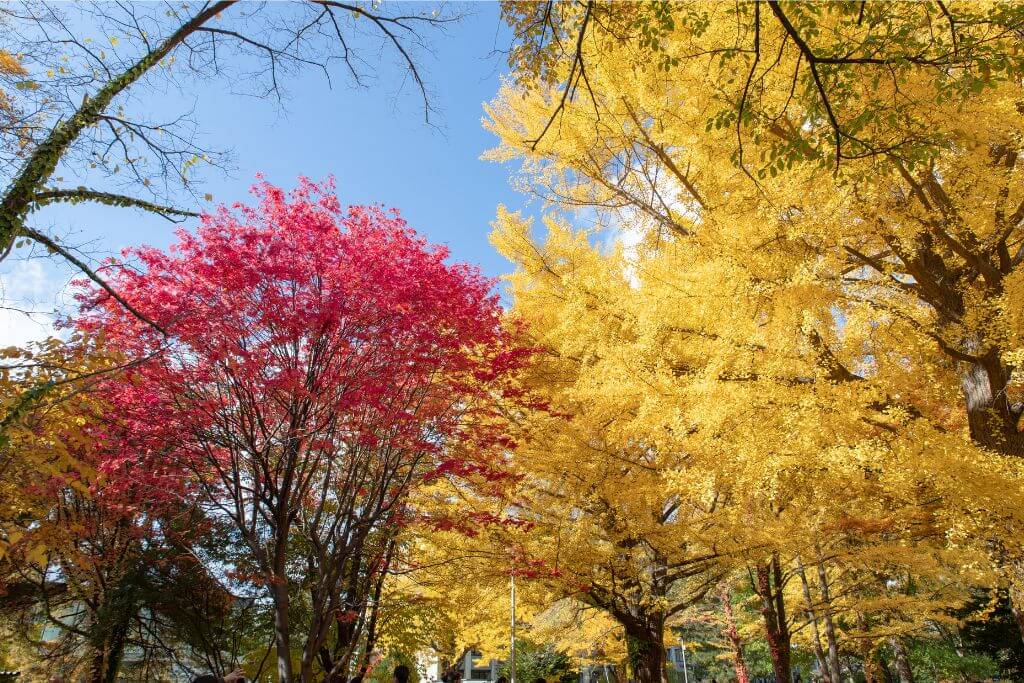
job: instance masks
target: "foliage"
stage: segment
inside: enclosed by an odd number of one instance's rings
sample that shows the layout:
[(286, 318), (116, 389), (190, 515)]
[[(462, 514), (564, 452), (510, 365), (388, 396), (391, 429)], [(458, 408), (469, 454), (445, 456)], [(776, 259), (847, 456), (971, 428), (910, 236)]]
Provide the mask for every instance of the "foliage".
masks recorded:
[[(197, 167), (227, 168), (226, 153), (203, 147), (189, 112), (162, 121), (137, 110), (132, 97), (148, 80), (179, 89), (191, 75), (202, 80), (240, 67), (247, 77), (232, 81), (266, 85), (261, 95), (283, 96), (284, 76), (312, 66), (330, 79), (332, 63), (344, 63), (346, 75), (361, 85), (370, 66), (350, 34), (360, 34), (360, 44), (375, 33), (382, 48), (392, 48), (418, 88), (426, 119), (432, 109), (415, 56), (424, 31), (458, 18), (439, 10), (393, 14), (377, 6), (322, 1), (270, 8), (248, 7), (234, 0), (221, 0), (195, 8), (19, 2), (0, 8), (0, 171), (5, 184), (0, 200), (0, 262), (17, 248), (37, 243), (43, 256), (57, 256), (78, 270), (142, 322), (153, 323), (116, 292), (95, 267), (46, 227), (40, 227), (33, 214), (48, 205), (92, 202), (111, 207), (134, 208), (175, 222), (199, 214), (181, 205), (184, 194), (192, 205), (200, 198), (195, 184)], [(27, 388), (21, 398), (27, 404), (49, 389), (42, 384)], [(5, 415), (0, 430), (14, 417)]]
[[(737, 77), (730, 62), (711, 58), (685, 60), (669, 75), (649, 64), (644, 46), (596, 33), (582, 43), (593, 100), (568, 101), (558, 115), (559, 134), (533, 143), (548, 125), (554, 93), (541, 90), (543, 81), (508, 90), (491, 109), (491, 128), (503, 141), (493, 158), (523, 158), (525, 179), (533, 189), (568, 205), (622, 210), (637, 238), (673, 235), (681, 246), (701, 249), (697, 263), (711, 269), (715, 253), (750, 270), (764, 290), (757, 297), (786, 303), (763, 314), (791, 318), (790, 329), (812, 325), (840, 366), (854, 376), (863, 358), (872, 357), (871, 374), (932, 418), (942, 420), (940, 386), (954, 397), (969, 368), (988, 368), (997, 395), (1003, 386), (1012, 393), (1013, 306), (1003, 308), (1016, 280), (1020, 190), (1012, 139), (1020, 116), (1013, 104), (1018, 86), (1011, 80), (994, 79), (983, 98), (951, 97), (941, 79), (897, 70), (891, 86), (913, 95), (906, 108), (918, 123), (904, 126), (874, 117), (881, 130), (898, 133), (925, 127), (951, 142), (931, 149), (924, 170), (894, 152), (849, 161), (835, 182), (819, 174), (816, 163), (785, 160), (786, 172), (751, 181), (742, 169), (743, 159), (774, 159), (772, 137), (738, 139), (746, 152), (737, 158), (737, 132), (728, 127), (704, 130), (703, 120), (723, 96), (740, 101), (747, 82)], [(799, 97), (790, 98), (793, 69), (806, 59), (777, 21), (760, 33), (761, 50), (779, 54), (779, 65), (756, 63), (756, 89), (765, 108), (779, 113), (772, 119), (798, 137), (828, 126)], [(665, 49), (680, 55), (703, 54), (730, 40), (738, 25), (731, 7), (714, 3), (706, 8), (708, 26), (698, 32), (680, 21), (664, 41)], [(973, 438), (984, 445), (1014, 454), (1012, 397), (1007, 405), (981, 395), (969, 411)], [(849, 5), (835, 4), (815, 18), (815, 33), (841, 36)], [(877, 92), (871, 67), (844, 66), (845, 77), (858, 79), (852, 92)], [(924, 6), (883, 4), (875, 10), (899, 23)], [(832, 312), (843, 314), (841, 339), (825, 329), (836, 325)], [(984, 49), (1013, 52), (997, 35)], [(991, 206), (992, 212), (974, 218), (970, 207)], [(895, 361), (899, 353), (911, 355), (907, 367)], [(684, 104), (677, 83), (688, 82)], [(784, 298), (802, 290), (802, 300)], [(734, 11), (752, 12), (750, 4)]]
[[(984, 548), (960, 543), (943, 549), (943, 535), (974, 518), (966, 512), (963, 481), (950, 476), (949, 462), (965, 465), (954, 453), (972, 453), (970, 443), (908, 418), (889, 424), (871, 387), (815, 380), (819, 358), (811, 351), (800, 368), (796, 355), (779, 351), (775, 366), (751, 366), (747, 348), (752, 343), (768, 354), (783, 332), (763, 333), (736, 315), (737, 301), (719, 326), (706, 299), (730, 288), (707, 287), (714, 270), (703, 268), (690, 284), (673, 277), (694, 263), (688, 250), (674, 242), (605, 254), (552, 220), (545, 244), (530, 241), (529, 226), (513, 215), (501, 215), (496, 234), (498, 245), (521, 262), (513, 286), (516, 314), (548, 351), (531, 370), (532, 384), (545, 408), (527, 416), (516, 465), (525, 476), (520, 504), (541, 540), (523, 544), (540, 563), (539, 577), (560, 584), (609, 611), (626, 626), (630, 617), (601, 596), (611, 581), (622, 591), (636, 590), (636, 609), (661, 610), (670, 617), (690, 603), (684, 592), (658, 592), (658, 576), (695, 582), (698, 600), (720, 576), (772, 547), (790, 557), (823, 544), (844, 572), (944, 577), (949, 562), (968, 562), (979, 571), (973, 581), (986, 582)], [(861, 589), (845, 593), (843, 611), (906, 612), (907, 600)], [(902, 628), (913, 629), (965, 599), (961, 587), (947, 585), (913, 608), (923, 610)], [(991, 484), (970, 494), (980, 500), (996, 485), (1009, 496), (1017, 495), (1015, 475), (1000, 464), (987, 475)], [(911, 491), (949, 501), (948, 509), (909, 502), (907, 480)], [(940, 466), (930, 443), (943, 443), (952, 460)], [(658, 561), (666, 563), (660, 572), (644, 573)], [(839, 404), (850, 407), (845, 413), (829, 409)], [(633, 569), (623, 561), (637, 556)]]
[[(534, 3), (511, 0), (503, 3), (503, 15), (516, 37), (508, 59), (518, 83), (528, 87), (558, 88), (571, 99), (581, 99), (596, 109), (605, 106), (604, 92), (596, 86), (593, 47), (636, 47), (637, 62), (671, 80), (692, 67), (710, 67), (709, 80), (722, 75), (701, 120), (706, 131), (733, 128), (740, 147), (745, 139), (768, 146), (768, 155), (746, 157), (759, 177), (773, 176), (806, 159), (832, 169), (842, 163), (874, 156), (896, 155), (911, 167), (923, 164), (956, 140), (945, 128), (928, 126), (920, 115), (932, 106), (955, 104), (1014, 81), (1022, 66), (1012, 43), (1024, 20), (1020, 7), (1010, 2), (960, 3), (945, 5), (886, 3), (745, 3), (728, 6), (714, 3)], [(789, 116), (794, 110), (803, 114), (796, 128)], [(775, 89), (781, 91), (786, 104), (780, 108)], [(742, 164), (745, 156), (739, 151), (734, 160)]]
[(145, 324), (100, 289), (84, 292), (79, 328), (104, 332), (108, 344), (126, 356), (145, 360), (104, 384), (104, 393), (119, 416), (110, 433), (110, 452), (99, 468), (109, 477), (108, 489), (151, 504), (173, 506), (185, 498), (232, 525), (249, 561), (232, 569), (239, 582), (264, 589), (274, 605), (279, 677), (290, 681), (293, 637), (303, 680), (312, 679), (316, 668), (331, 677), (350, 677), (350, 667), (366, 666), (373, 644), (381, 584), (397, 554), (397, 533), (420, 514), (407, 503), (411, 489), (438, 478), (456, 478), (468, 486), (504, 480), (496, 449), (504, 444), (486, 400), (523, 356), (506, 343), (490, 282), (468, 265), (446, 265), (447, 250), (426, 244), (398, 216), (375, 207), (352, 207), (345, 213), (330, 190), (304, 180), (291, 195), (263, 182), (256, 188), (260, 204), (205, 216), (197, 235), (183, 232), (170, 254), (152, 248), (133, 251), (141, 266), (110, 264), (111, 282), (156, 325)]
[[(532, 683), (542, 678), (548, 683), (572, 683), (579, 679), (579, 672), (574, 670), (570, 659), (566, 653), (558, 650), (550, 645), (536, 643), (526, 639), (516, 639), (516, 659), (514, 680), (523, 683)], [(512, 680), (511, 672), (508, 663), (501, 670), (501, 674)]]
[[(4, 432), (15, 446), (10, 465), (23, 476), (10, 500), (21, 504), (8, 536), (12, 542), (2, 578), (5, 599), (1, 609), (11, 641), (17, 644), (27, 673), (40, 676), (47, 672), (105, 682), (119, 676), (150, 677), (174, 664), (187, 670), (225, 670), (224, 658), (238, 659), (241, 649), (254, 646), (245, 634), (234, 633), (231, 623), (246, 624), (249, 611), (197, 558), (217, 555), (209, 550), (223, 540), (215, 526), (191, 505), (159, 510), (108, 485), (108, 478), (97, 468), (106, 456), (107, 405), (98, 393), (98, 385), (125, 366), (110, 365), (83, 379), (76, 360), (104, 358), (104, 348), (82, 336), (64, 344), (51, 339), (44, 351), (26, 358), (24, 382), (38, 383), (40, 372), (52, 378), (53, 391), (16, 414), (21, 418)], [(131, 671), (125, 661), (126, 651), (141, 652), (143, 657), (132, 656)], [(42, 459), (38, 465), (30, 460), (31, 455)]]
[(393, 673), (395, 668), (400, 665), (404, 665), (408, 667), (409, 671), (409, 683), (419, 683), (422, 679), (415, 660), (412, 656), (398, 652), (394, 652), (382, 658), (379, 663), (375, 666), (368, 677), (368, 680), (374, 683), (391, 683), (393, 680)]
[(995, 662), (985, 654), (968, 651), (960, 651), (950, 642), (927, 641), (914, 646), (910, 652), (911, 659), (916, 676), (916, 680), (925, 681), (929, 683), (953, 679), (968, 680), (984, 680), (998, 675), (1000, 669)]
[(118, 367), (118, 358), (88, 338), (77, 337), (67, 342), (53, 337), (23, 349), (12, 347), (0, 350), (3, 362), (0, 372), (0, 408), (5, 416), (0, 437), (0, 563), (11, 553), (17, 554), (17, 561), (38, 561), (45, 553), (52, 533), (61, 534), (60, 526), (46, 516), (53, 486), (67, 486), (85, 496), (95, 475), (95, 461), (89, 457), (93, 436), (88, 428), (94, 416), (103, 410), (103, 403), (94, 391), (96, 383), (106, 373)]
[(961, 649), (984, 655), (997, 664), (1000, 678), (1016, 679), (1024, 675), (1024, 654), (1018, 644), (1020, 640), (1020, 629), (1007, 596), (999, 594), (995, 596), (978, 594), (971, 606), (975, 608), (969, 618), (956, 635), (958, 642), (962, 644)]
[[(686, 639), (692, 664), (717, 678), (777, 677), (816, 666), (831, 681), (1018, 677), (1024, 586), (1024, 374), (1024, 195), (1020, 35), (1024, 10), (1016, 3), (537, 3), (508, 0), (501, 11), (516, 36), (509, 55), (514, 71), (488, 108), (485, 126), (499, 138), (488, 159), (519, 162), (518, 187), (543, 199), (540, 221), (499, 208), (491, 240), (513, 265), (504, 312), (488, 280), (417, 236), (397, 215), (373, 206), (343, 209), (329, 186), (302, 181), (291, 195), (261, 181), (256, 206), (221, 207), (168, 251), (129, 249), (82, 290), (72, 340), (7, 351), (0, 375), (0, 545), (12, 663), (46, 650), (56, 670), (97, 680), (164, 674), (175, 643), (191, 668), (260, 670), (274, 648), (279, 680), (387, 680), (391, 666), (428, 650), (448, 660), (469, 649), (507, 658), (510, 588), (516, 590), (517, 680), (569, 678), (576, 663), (613, 663), (642, 683), (664, 679), (664, 648)], [(186, 45), (196, 54), (240, 33), (211, 28), (213, 4), (167, 38), (134, 61), (86, 82), (83, 103), (47, 99), (30, 131), (0, 127), (24, 163), (0, 208), (0, 244), (19, 233), (61, 253), (62, 246), (24, 223), (31, 210), (58, 201), (95, 201), (171, 214), (171, 207), (99, 190), (44, 187), (60, 164), (97, 141), (85, 138), (127, 89)], [(74, 66), (41, 79), (38, 55), (0, 48), (0, 121), (11, 121), (79, 76)], [(305, 42), (260, 45), (271, 63), (304, 63)], [(123, 655), (129, 641), (147, 653), (142, 669), (128, 672)], [(144, 131), (131, 121), (111, 124), (114, 139)], [(183, 177), (205, 157), (194, 155), (173, 168)], [(43, 621), (59, 634), (40, 644)], [(334, 15), (328, 2), (309, 27)]]
[[(684, 552), (706, 561), (691, 577), (699, 583), (749, 568), (776, 676), (787, 678), (792, 640), (820, 647), (825, 631), (864, 662), (866, 676), (875, 676), (875, 653), (892, 633), (936, 638), (932, 623), (949, 624), (977, 586), (995, 587), (1013, 578), (1021, 555), (1019, 506), (1022, 446), (1015, 356), (1023, 210), (1019, 167), (1020, 91), (1012, 34), (1021, 23), (1020, 7), (995, 3), (951, 8), (919, 5), (758, 3), (534, 4), (509, 2), (504, 9), (519, 39), (511, 55), (515, 73), (489, 108), (487, 125), (500, 140), (490, 159), (521, 162), (520, 187), (546, 200), (542, 231), (536, 234), (529, 219), (499, 209), (494, 243), (518, 267), (511, 279), (512, 313), (544, 354), (527, 382), (542, 408), (522, 416), (518, 460), (533, 498), (524, 495), (524, 519), (563, 519), (540, 533), (559, 542), (530, 549), (560, 576), (584, 585), (608, 566), (607, 577), (644, 577), (651, 587), (637, 603), (669, 615), (678, 596), (649, 578), (668, 577)], [(802, 562), (822, 577), (806, 596), (790, 567)], [(648, 576), (620, 564), (639, 550)], [(620, 565), (594, 558), (604, 548)]]

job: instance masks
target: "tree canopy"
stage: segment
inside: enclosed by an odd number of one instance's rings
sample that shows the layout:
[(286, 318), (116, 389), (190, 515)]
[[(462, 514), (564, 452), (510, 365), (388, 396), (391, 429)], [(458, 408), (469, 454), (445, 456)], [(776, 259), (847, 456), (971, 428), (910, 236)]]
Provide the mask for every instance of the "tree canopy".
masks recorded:
[[(343, 207), (330, 184), (302, 179), (291, 193), (258, 180), (255, 201), (206, 212), (166, 250), (138, 246), (86, 273), (64, 339), (5, 351), (0, 466), (0, 556), (10, 603), (0, 622), (26, 652), (48, 652), (51, 669), (104, 682), (131, 670), (153, 677), (207, 669), (222, 675), (236, 666), (281, 681), (384, 680), (383, 668), (431, 652), (446, 666), (474, 652), (507, 660), (515, 642), (522, 657), (507, 673), (555, 678), (588, 663), (641, 683), (667, 680), (666, 648), (683, 643), (709, 678), (812, 675), (827, 682), (1019, 678), (1024, 634), (1024, 379), (1024, 182), (1019, 164), (1024, 107), (1018, 2), (508, 2), (500, 10), (512, 33), (508, 77), (485, 110), (484, 126), (498, 141), (484, 157), (513, 167), (516, 187), (538, 199), (534, 215), (497, 207), (491, 243), (511, 263), (504, 290), (379, 206)], [(149, 129), (110, 110), (135, 81), (184, 53), (199, 73), (219, 72), (216, 46), (225, 41), (262, 59), (274, 94), (287, 70), (322, 64), (309, 52), (324, 41), (350, 58), (336, 11), (367, 19), (423, 84), (401, 37), (434, 19), (327, 1), (259, 9), (207, 4), (184, 20), (139, 18), (130, 34), (143, 53), (115, 67), (82, 41), (85, 62), (40, 78), (40, 52), (0, 48), (0, 117), (10, 158), (24, 161), (4, 199), (0, 236), (50, 240), (25, 222), (31, 208), (51, 201), (109, 199), (106, 192), (48, 187), (56, 168), (97, 150), (93, 130), (136, 135), (158, 160), (179, 154), (150, 144)], [(35, 35), (60, 15), (5, 12), (2, 19)], [(191, 210), (120, 195), (110, 201), (191, 220)], [(284, 24), (221, 24), (278, 11)], [(146, 23), (174, 29), (150, 45)], [(143, 665), (124, 661), (131, 646), (148, 653)], [(74, 83), (87, 94), (80, 106), (66, 95)]]

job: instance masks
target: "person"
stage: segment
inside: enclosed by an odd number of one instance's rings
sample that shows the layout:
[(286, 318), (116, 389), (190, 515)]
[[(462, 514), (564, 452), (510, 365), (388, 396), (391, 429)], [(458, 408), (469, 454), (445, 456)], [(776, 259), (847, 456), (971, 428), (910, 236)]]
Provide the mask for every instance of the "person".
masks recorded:
[(403, 664), (400, 664), (395, 667), (393, 674), (393, 683), (408, 683), (410, 672), (409, 667)]
[(193, 683), (245, 683), (245, 671), (239, 668), (226, 675), (222, 678), (209, 674), (199, 676), (193, 679)]

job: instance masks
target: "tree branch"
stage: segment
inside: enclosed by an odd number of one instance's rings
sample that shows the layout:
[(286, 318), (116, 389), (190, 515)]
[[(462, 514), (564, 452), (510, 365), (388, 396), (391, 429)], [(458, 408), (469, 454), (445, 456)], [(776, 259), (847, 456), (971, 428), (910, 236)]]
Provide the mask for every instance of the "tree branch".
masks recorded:
[(593, 6), (593, 0), (588, 0), (580, 29), (576, 40), (574, 57), (567, 81), (558, 105), (537, 138), (531, 141), (531, 150), (535, 150), (555, 120), (563, 111), (566, 103), (578, 82), (583, 69), (582, 48), (586, 30), (590, 19)]
[(173, 222), (171, 216), (192, 217), (199, 217), (199, 213), (151, 202), (138, 198), (84, 188), (49, 190), (35, 193), (31, 200), (35, 208), (61, 202), (76, 203), (83, 201), (90, 201), (110, 206), (127, 207), (133, 207), (157, 214)]
[(100, 120), (101, 115), (114, 98), (141, 78), (144, 74), (205, 23), (233, 4), (237, 0), (223, 0), (206, 6), (160, 44), (156, 49), (149, 52), (122, 73), (108, 82), (92, 97), (85, 96), (81, 105), (70, 118), (57, 124), (42, 143), (36, 147), (0, 201), (0, 255), (5, 256), (18, 233), (28, 234), (24, 221), (38, 188), (49, 179), (67, 150), (83, 131)]
[(167, 337), (168, 333), (162, 327), (140, 312), (122, 297), (91, 268), (83, 261), (73, 254), (67, 249), (46, 235), (32, 228), (26, 226), (21, 229), (22, 234), (42, 244), (52, 251), (58, 254), (81, 270), (86, 276), (104, 290), (112, 298), (138, 319), (155, 329)]

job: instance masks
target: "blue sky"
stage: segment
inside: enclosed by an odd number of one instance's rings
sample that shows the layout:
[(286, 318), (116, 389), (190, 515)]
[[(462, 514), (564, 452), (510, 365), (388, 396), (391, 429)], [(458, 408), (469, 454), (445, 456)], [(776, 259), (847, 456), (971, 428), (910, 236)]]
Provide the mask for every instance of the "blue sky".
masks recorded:
[[(498, 16), (498, 3), (482, 2), (457, 7), (467, 14), (462, 21), (427, 39), (434, 55), (424, 55), (425, 74), (436, 114), (433, 126), (424, 125), (422, 109), (410, 82), (395, 96), (403, 75), (387, 56), (378, 81), (358, 90), (337, 78), (331, 90), (322, 76), (309, 71), (288, 82), (289, 96), (282, 109), (273, 102), (231, 94), (229, 85), (219, 80), (201, 84), (185, 92), (146, 92), (144, 99), (137, 96), (128, 104), (159, 114), (192, 109), (208, 146), (231, 149), (234, 168), (229, 175), (205, 172), (202, 191), (213, 193), (215, 202), (246, 200), (256, 172), (264, 172), (269, 181), (289, 188), (300, 174), (319, 180), (333, 173), (340, 199), (347, 204), (378, 203), (399, 208), (412, 226), (432, 241), (449, 245), (454, 259), (477, 263), (487, 275), (497, 276), (509, 268), (486, 240), (497, 203), (522, 208), (525, 198), (509, 187), (510, 168), (480, 160), (480, 154), (494, 145), (495, 138), (481, 127), (482, 104), (494, 97), (507, 66), (499, 51), (508, 47), (508, 35)], [(94, 259), (113, 253), (126, 245), (149, 244), (163, 247), (171, 243), (176, 226), (156, 217), (129, 210), (80, 205), (48, 208), (35, 214), (35, 222), (79, 245)], [(0, 315), (0, 347), (27, 340), (49, 332), (49, 312), (68, 305), (65, 287), (72, 273), (45, 260), (12, 259), (0, 269), (6, 303), (40, 312), (31, 318), (8, 311)]]

